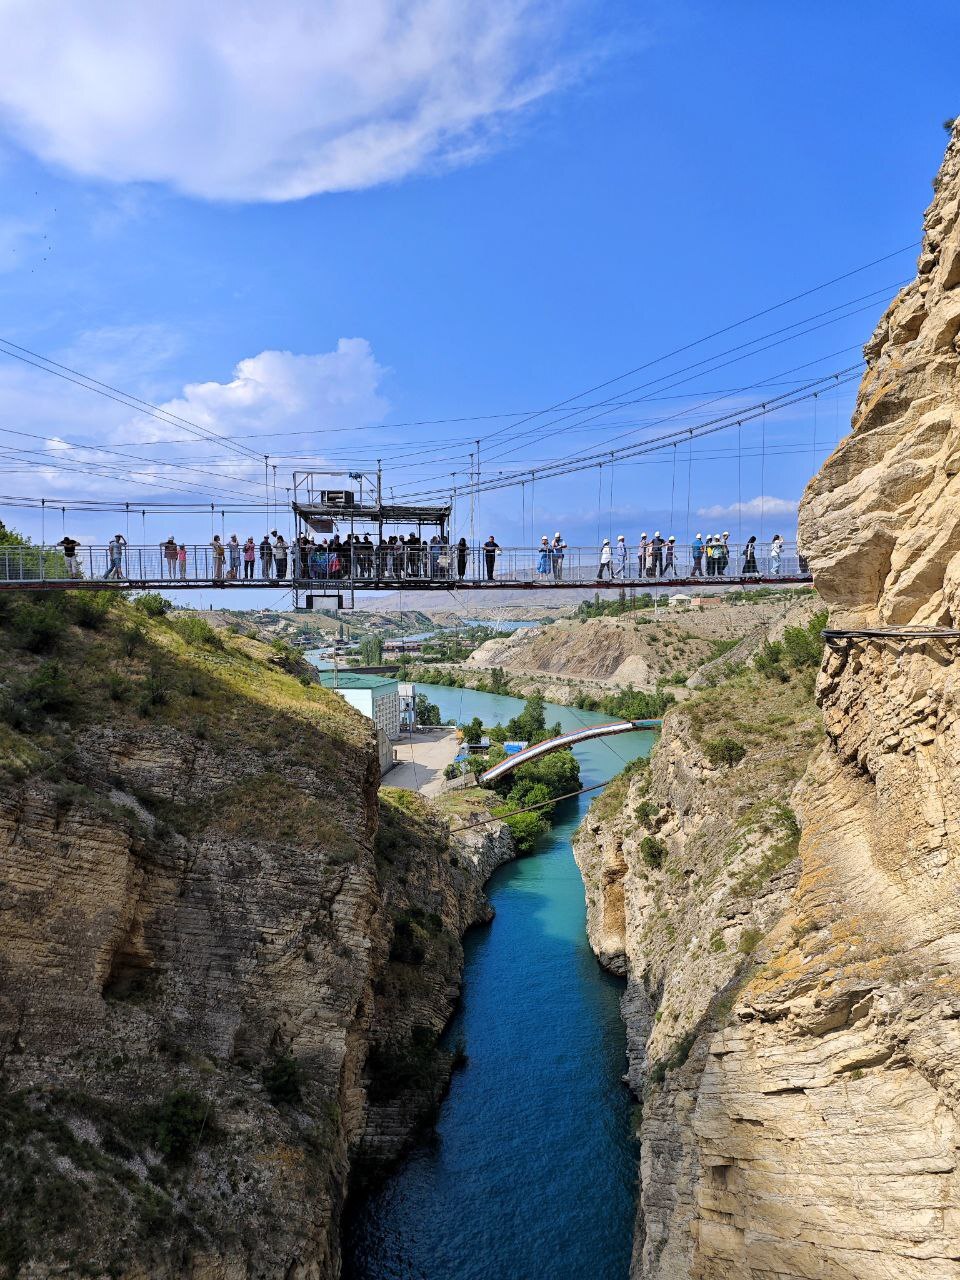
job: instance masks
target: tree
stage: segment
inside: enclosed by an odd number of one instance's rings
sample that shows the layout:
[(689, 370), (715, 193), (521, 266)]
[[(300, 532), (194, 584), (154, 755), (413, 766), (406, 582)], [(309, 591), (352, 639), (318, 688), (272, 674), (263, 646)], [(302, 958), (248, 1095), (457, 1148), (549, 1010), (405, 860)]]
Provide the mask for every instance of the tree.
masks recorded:
[(384, 641), (379, 635), (367, 635), (360, 642), (360, 652), (363, 664), (367, 666), (378, 666), (382, 664), (384, 653)]
[(416, 715), (417, 723), (423, 726), (439, 726), (441, 722), (439, 707), (429, 701), (425, 694), (419, 693), (416, 696)]
[(475, 745), (479, 744), (483, 733), (483, 724), (480, 717), (474, 717), (469, 723), (462, 726), (462, 730), (465, 743), (469, 745)]

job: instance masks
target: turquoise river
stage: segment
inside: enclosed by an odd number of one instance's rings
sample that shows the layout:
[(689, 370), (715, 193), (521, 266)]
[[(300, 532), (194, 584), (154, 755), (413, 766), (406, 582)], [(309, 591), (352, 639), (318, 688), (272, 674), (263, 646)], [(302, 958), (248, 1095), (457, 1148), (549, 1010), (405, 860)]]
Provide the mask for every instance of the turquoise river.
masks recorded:
[[(463, 997), (448, 1033), (448, 1041), (464, 1040), (469, 1062), (454, 1077), (432, 1137), (418, 1146), (374, 1193), (352, 1208), (346, 1225), (344, 1275), (351, 1280), (625, 1280), (628, 1272), (635, 1207), (635, 1158), (630, 1125), (631, 1098), (621, 1079), (626, 1066), (624, 1030), (619, 1015), (620, 982), (600, 969), (587, 943), (583, 889), (570, 841), (595, 793), (559, 805), (552, 830), (542, 838), (534, 855), (506, 865), (492, 876), (487, 891), (497, 914), (491, 926), (474, 929), (466, 937)], [(637, 733), (577, 747), (583, 786), (608, 781), (632, 758), (649, 753), (654, 735)], [(519, 699), (441, 687), (421, 686), (446, 719), (505, 722), (523, 706)], [(547, 704), (548, 724), (558, 720), (565, 729), (603, 721), (606, 717)]]

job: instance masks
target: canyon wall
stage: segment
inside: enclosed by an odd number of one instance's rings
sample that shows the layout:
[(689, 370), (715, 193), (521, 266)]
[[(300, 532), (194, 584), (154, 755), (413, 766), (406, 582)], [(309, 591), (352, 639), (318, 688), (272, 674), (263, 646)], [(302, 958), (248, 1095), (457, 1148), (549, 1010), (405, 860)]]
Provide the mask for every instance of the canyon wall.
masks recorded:
[(490, 868), (511, 854), (510, 840), (495, 823), (452, 843), (443, 820), (416, 796), (381, 792), (370, 724), (291, 660), (246, 637), (212, 630), (202, 619), (152, 617), (102, 595), (0, 604), (0, 1276), (35, 1278), (86, 1274), (136, 1280), (173, 1275), (222, 1280), (258, 1276), (321, 1280), (339, 1274), (339, 1219), (352, 1176), (369, 1174), (397, 1155), (443, 1093), (451, 1059), (436, 1043), (459, 991), (462, 930), (487, 912), (481, 886)]
[[(592, 938), (600, 956), (627, 972), (632, 1084), (642, 1095), (640, 1212), (633, 1274), (660, 1280), (884, 1280), (945, 1280), (960, 1276), (960, 1098), (960, 773), (957, 723), (956, 636), (923, 634), (924, 627), (960, 628), (960, 137), (955, 129), (926, 219), (917, 279), (893, 301), (870, 343), (851, 431), (806, 490), (799, 535), (833, 628), (845, 633), (828, 644), (815, 685), (823, 732), (797, 784), (798, 740), (782, 742), (782, 787), (760, 769), (758, 801), (794, 809), (802, 829), (794, 861), (784, 836), (762, 836), (753, 872), (730, 879), (742, 856), (740, 840), (724, 842), (731, 823), (751, 825), (748, 725), (765, 735), (787, 725), (773, 695), (803, 682), (802, 662), (762, 661), (670, 714), (650, 770), (626, 781), (622, 812), (593, 811), (577, 846), (588, 887)], [(730, 763), (722, 786), (706, 767), (700, 699), (730, 699), (726, 733), (748, 747), (742, 761)], [(644, 864), (643, 838), (660, 840), (656, 868)], [(752, 688), (752, 710), (735, 700)]]

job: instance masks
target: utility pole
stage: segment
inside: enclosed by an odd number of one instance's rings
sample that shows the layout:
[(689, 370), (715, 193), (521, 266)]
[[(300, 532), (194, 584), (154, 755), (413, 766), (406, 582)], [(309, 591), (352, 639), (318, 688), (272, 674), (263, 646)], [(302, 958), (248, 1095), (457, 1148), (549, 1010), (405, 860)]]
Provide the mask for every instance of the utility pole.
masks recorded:
[(477, 496), (477, 521), (478, 529), (483, 526), (480, 517), (480, 495), (481, 469), (480, 440), (476, 439), (476, 448), (477, 470), (476, 474)]

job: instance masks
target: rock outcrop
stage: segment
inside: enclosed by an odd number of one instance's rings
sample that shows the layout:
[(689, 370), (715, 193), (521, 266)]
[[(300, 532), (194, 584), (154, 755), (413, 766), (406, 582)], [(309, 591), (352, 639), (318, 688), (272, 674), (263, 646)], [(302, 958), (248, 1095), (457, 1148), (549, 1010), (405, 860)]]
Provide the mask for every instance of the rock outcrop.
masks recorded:
[[(634, 885), (642, 867), (631, 846), (646, 829), (634, 815), (648, 797), (669, 799), (663, 867), (691, 870), (683, 852), (697, 831), (729, 823), (730, 800), (700, 775), (686, 787), (676, 745), (689, 737), (682, 723), (669, 727), (647, 782), (630, 782), (634, 816), (600, 821), (580, 841), (597, 948), (628, 970), (633, 1084), (645, 1087), (641, 1126), (641, 1205), (634, 1275), (657, 1280), (945, 1280), (960, 1276), (960, 774), (956, 750), (958, 637), (923, 634), (924, 627), (960, 628), (960, 137), (956, 128), (927, 215), (917, 278), (892, 304), (866, 348), (867, 366), (849, 434), (808, 488), (801, 508), (800, 539), (834, 629), (850, 632), (827, 647), (815, 690), (825, 732), (790, 800), (800, 819), (799, 860), (743, 897), (751, 909), (751, 954), (730, 965), (702, 954), (703, 932), (729, 922), (725, 900), (693, 906), (683, 879), (656, 902)], [(688, 1031), (664, 1059), (663, 998), (672, 991), (686, 1001)], [(765, 697), (757, 703), (756, 719), (769, 718)]]
[(395, 1158), (444, 1091), (451, 1063), (437, 1041), (459, 991), (462, 931), (488, 911), (481, 890), (486, 871), (510, 853), (509, 839), (495, 823), (454, 842), (437, 812), (413, 795), (381, 792), (370, 724), (334, 694), (281, 668), (297, 660), (190, 618), (165, 620), (98, 598), (2, 603), (0, 672), (0, 1277), (107, 1276), (144, 1280), (172, 1274), (214, 1280), (272, 1277), (319, 1280), (339, 1274), (339, 1219), (351, 1178)]

